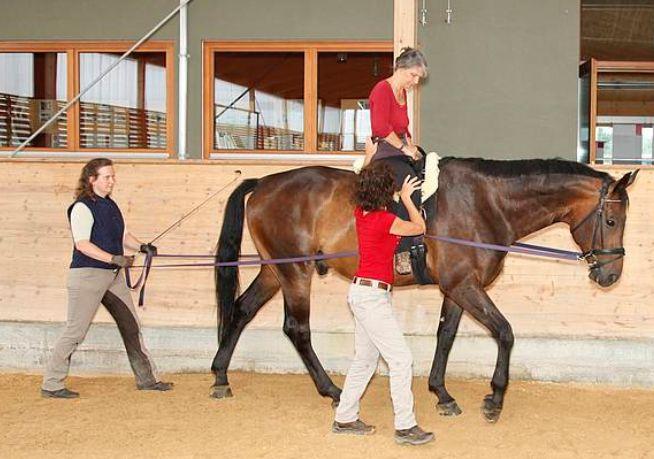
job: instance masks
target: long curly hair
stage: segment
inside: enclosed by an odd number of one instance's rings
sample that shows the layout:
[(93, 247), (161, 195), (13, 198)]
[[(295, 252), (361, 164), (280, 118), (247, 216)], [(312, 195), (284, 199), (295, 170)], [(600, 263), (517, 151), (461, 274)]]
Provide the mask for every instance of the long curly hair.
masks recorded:
[(355, 204), (360, 207), (365, 211), (371, 211), (385, 208), (393, 202), (393, 195), (396, 190), (393, 172), (389, 166), (384, 161), (373, 161), (361, 171), (358, 180), (355, 196)]
[(76, 200), (84, 197), (91, 198), (95, 197), (92, 186), (90, 182), (90, 177), (97, 177), (99, 169), (106, 166), (112, 166), (113, 164), (112, 160), (105, 158), (95, 158), (85, 164), (82, 170), (74, 193), (74, 197)]

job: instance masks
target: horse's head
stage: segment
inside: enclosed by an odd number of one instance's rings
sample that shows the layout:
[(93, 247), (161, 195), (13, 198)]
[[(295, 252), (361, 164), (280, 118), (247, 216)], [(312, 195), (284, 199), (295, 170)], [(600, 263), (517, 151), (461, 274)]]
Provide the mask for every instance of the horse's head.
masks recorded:
[(615, 283), (621, 275), (625, 252), (623, 246), (623, 235), (626, 219), (626, 214), (628, 199), (626, 188), (632, 184), (638, 171), (626, 173), (620, 180), (604, 182), (601, 188), (596, 193), (596, 200), (593, 208), (589, 212), (587, 202), (575, 212), (573, 220), (570, 225), (573, 238), (584, 252), (584, 258), (589, 264), (590, 272), (589, 277), (603, 287), (607, 287)]

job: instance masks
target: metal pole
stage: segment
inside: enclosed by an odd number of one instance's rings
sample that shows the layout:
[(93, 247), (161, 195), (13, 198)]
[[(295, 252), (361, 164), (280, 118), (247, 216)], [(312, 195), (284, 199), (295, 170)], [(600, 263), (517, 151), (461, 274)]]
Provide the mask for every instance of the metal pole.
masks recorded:
[(186, 159), (187, 125), (187, 119), (188, 61), (189, 57), (188, 53), (187, 34), (187, 9), (185, 0), (180, 0), (181, 8), (179, 18), (179, 64), (178, 111), (178, 159), (182, 160)]
[(27, 139), (12, 152), (10, 157), (15, 157), (28, 144), (62, 114), (66, 111), (107, 74), (112, 70), (144, 42), (148, 39), (182, 8), (193, 0), (180, 0), (180, 5), (176, 8), (163, 19), (152, 29), (138, 41), (115, 62), (111, 65), (94, 80), (82, 90), (70, 101), (55, 114)]

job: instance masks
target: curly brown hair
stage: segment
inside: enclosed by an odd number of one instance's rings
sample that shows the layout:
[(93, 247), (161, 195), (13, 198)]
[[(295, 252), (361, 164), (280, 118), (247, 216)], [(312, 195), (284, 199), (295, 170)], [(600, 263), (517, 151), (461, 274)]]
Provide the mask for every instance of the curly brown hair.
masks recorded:
[(91, 177), (97, 177), (99, 169), (106, 166), (112, 166), (113, 164), (112, 160), (105, 158), (95, 158), (85, 164), (82, 170), (74, 193), (74, 197), (76, 200), (84, 197), (91, 198), (95, 196), (90, 180)]
[(355, 204), (360, 207), (365, 211), (371, 211), (385, 208), (393, 202), (393, 195), (396, 190), (393, 172), (386, 162), (378, 161), (374, 161), (364, 168), (359, 175), (355, 196)]

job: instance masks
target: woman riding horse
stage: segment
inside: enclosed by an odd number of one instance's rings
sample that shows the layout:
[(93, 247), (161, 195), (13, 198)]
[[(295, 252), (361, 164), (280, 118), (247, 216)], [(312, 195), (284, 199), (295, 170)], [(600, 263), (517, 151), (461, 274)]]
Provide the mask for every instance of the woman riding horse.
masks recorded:
[[(407, 108), (407, 92), (419, 83), (420, 79), (427, 76), (427, 63), (425, 57), (419, 50), (405, 47), (396, 59), (392, 76), (376, 83), (369, 96), (372, 137), (377, 146), (374, 156), (370, 157), (368, 148), (366, 161), (385, 161), (394, 172), (396, 189), (400, 189), (406, 177), (419, 177), (423, 167), (423, 159), (409, 132), (409, 120)], [(402, 238), (397, 249), (396, 262), (396, 271), (400, 274), (411, 274), (411, 266), (409, 252), (413, 238)], [(400, 218), (406, 220), (409, 216), (406, 207), (399, 201), (390, 206), (390, 210)], [(412, 200), (416, 207), (420, 207), (420, 190), (412, 194)]]

